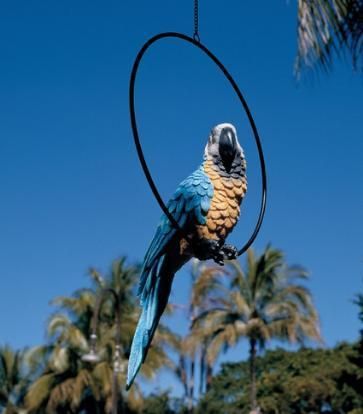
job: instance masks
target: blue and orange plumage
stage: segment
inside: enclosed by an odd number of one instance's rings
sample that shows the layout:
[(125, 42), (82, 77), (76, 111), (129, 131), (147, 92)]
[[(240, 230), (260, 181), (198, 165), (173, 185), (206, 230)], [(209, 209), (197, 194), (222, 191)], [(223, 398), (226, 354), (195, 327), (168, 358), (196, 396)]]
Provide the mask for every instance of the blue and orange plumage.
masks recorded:
[(247, 190), (246, 165), (243, 150), (239, 144), (234, 126), (230, 124), (220, 124), (213, 128), (206, 146), (203, 163), (198, 169), (181, 183), (168, 204), (168, 209), (188, 237), (184, 238), (163, 214), (155, 235), (144, 258), (139, 288), (139, 293), (142, 310), (132, 343), (128, 367), (127, 388), (131, 386), (142, 364), (145, 359), (160, 318), (167, 304), (174, 275), (192, 256), (201, 259), (213, 259), (219, 263), (235, 257), (236, 250), (233, 246), (225, 245), (225, 240), (239, 219), (240, 204)]

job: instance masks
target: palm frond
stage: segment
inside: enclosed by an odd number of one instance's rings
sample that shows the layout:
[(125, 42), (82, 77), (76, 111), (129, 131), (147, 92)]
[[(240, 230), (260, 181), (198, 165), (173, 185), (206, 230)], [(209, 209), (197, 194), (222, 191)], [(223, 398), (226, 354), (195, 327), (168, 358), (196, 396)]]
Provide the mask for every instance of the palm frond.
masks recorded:
[(316, 64), (326, 71), (332, 68), (333, 57), (340, 57), (344, 54), (349, 53), (352, 57), (353, 64), (356, 68), (362, 62), (363, 42), (363, 0), (298, 0), (298, 51), (295, 66), (295, 73), (299, 74), (303, 66), (313, 68)]
[[(209, 301), (209, 306), (199, 310), (198, 314), (194, 317), (187, 343), (196, 351), (201, 343), (207, 344), (207, 357), (208, 363), (213, 363), (222, 351), (235, 345), (243, 337), (252, 339), (262, 347), (273, 338), (283, 341), (303, 343), (305, 339), (320, 341), (319, 322), (317, 312), (313, 304), (310, 292), (303, 283), (309, 275), (301, 266), (287, 266), (283, 252), (268, 245), (263, 253), (257, 257), (250, 248), (247, 255), (247, 261), (245, 270), (236, 262), (229, 264), (229, 271), (230, 284), (215, 304)], [(196, 294), (203, 296), (197, 300), (208, 303), (204, 295), (210, 295), (208, 289), (201, 289), (197, 285)], [(193, 277), (196, 282), (199, 278)]]
[(56, 375), (53, 373), (43, 375), (34, 382), (32, 384), (29, 389), (25, 398), (26, 406), (27, 409), (30, 413), (34, 412), (35, 413), (40, 411), (39, 408), (46, 403), (49, 398), (50, 393), (56, 383)]

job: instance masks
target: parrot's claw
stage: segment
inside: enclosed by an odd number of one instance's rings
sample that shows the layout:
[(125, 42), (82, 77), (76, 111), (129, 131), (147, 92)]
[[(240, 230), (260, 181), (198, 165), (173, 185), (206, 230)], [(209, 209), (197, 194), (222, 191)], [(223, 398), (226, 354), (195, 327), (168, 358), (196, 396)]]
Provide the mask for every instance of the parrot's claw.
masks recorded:
[(211, 259), (215, 261), (219, 265), (223, 266), (225, 260), (233, 260), (237, 258), (238, 253), (238, 249), (236, 247), (227, 244), (223, 245), (222, 241), (202, 239), (194, 245), (194, 256), (200, 260), (206, 260)]
[(213, 259), (218, 265), (223, 266), (224, 266), (224, 255), (223, 251), (222, 242), (220, 241), (215, 241), (210, 247), (210, 259)]
[(224, 257), (223, 253), (222, 253), (219, 251), (214, 254), (212, 258), (213, 258), (213, 259), (218, 265), (223, 266), (224, 266)]
[(213, 259), (217, 264), (224, 265), (224, 255), (222, 249), (222, 242), (217, 240), (202, 239), (197, 242), (193, 247), (194, 256), (200, 260), (204, 260)]
[(238, 250), (235, 246), (227, 244), (226, 244), (222, 246), (221, 251), (223, 255), (224, 260), (233, 260), (237, 259), (238, 255)]

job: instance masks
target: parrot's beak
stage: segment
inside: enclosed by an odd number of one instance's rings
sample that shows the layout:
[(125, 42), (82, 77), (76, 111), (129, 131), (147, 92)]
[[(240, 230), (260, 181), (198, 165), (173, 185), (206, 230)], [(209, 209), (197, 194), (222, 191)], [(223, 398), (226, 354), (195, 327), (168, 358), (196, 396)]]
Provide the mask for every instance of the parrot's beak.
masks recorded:
[(235, 134), (231, 128), (223, 128), (220, 135), (219, 144), (219, 153), (223, 163), (227, 171), (229, 172), (237, 151), (237, 143)]

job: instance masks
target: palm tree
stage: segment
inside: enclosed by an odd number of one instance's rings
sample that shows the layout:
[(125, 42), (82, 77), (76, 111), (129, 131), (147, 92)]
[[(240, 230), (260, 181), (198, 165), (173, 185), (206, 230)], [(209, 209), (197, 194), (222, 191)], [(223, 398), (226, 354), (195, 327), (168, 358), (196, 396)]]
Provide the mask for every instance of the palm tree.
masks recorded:
[[(83, 412), (92, 413), (110, 413), (112, 404), (112, 365), (115, 349), (115, 308), (112, 298), (106, 298), (100, 310), (99, 320), (98, 345), (101, 361), (95, 365), (82, 361), (82, 355), (89, 351), (88, 338), (91, 331), (91, 322), (97, 297), (102, 288), (110, 287), (117, 293), (121, 304), (121, 342), (122, 346), (121, 367), (126, 367), (130, 347), (138, 316), (138, 308), (135, 298), (135, 288), (138, 278), (138, 267), (126, 266), (125, 257), (113, 263), (110, 273), (106, 278), (93, 268), (89, 272), (92, 282), (92, 288), (78, 290), (70, 297), (58, 297), (51, 302), (58, 307), (57, 312), (52, 315), (48, 323), (47, 335), (49, 339), (49, 344), (33, 349), (27, 358), (39, 361), (42, 367), (40, 376), (31, 386), (26, 396), (26, 404), (30, 413), (52, 413), (62, 411), (73, 413)], [(171, 342), (174, 338), (172, 333), (161, 325), (151, 350), (141, 372), (147, 378), (153, 377), (160, 367), (171, 363), (165, 351), (165, 344)], [(128, 407), (139, 408), (142, 403), (140, 390), (136, 384), (127, 395), (123, 395), (120, 404), (120, 412), (124, 412)], [(125, 388), (125, 369), (119, 375), (119, 383)]]
[(0, 412), (4, 414), (13, 414), (18, 413), (21, 406), (22, 406), (24, 397), (29, 380), (25, 372), (24, 361), (24, 351), (14, 351), (8, 346), (2, 346), (0, 349)]
[[(358, 355), (358, 365), (363, 368), (363, 327), (360, 331), (360, 337), (357, 345)], [(357, 294), (355, 299), (353, 303), (357, 305), (359, 309), (358, 312), (358, 317), (361, 323), (363, 324), (363, 293), (358, 293), (360, 294)]]
[(195, 319), (193, 327), (193, 334), (200, 342), (202, 337), (207, 342), (206, 357), (209, 362), (215, 361), (221, 350), (236, 345), (241, 338), (247, 338), (249, 343), (250, 379), (250, 401), (252, 411), (257, 410), (256, 391), (256, 374), (255, 361), (258, 348), (263, 349), (271, 339), (302, 344), (308, 339), (321, 341), (317, 312), (314, 307), (309, 290), (299, 282), (307, 280), (307, 274), (300, 266), (288, 267), (284, 261), (284, 256), (281, 251), (268, 246), (260, 257), (256, 257), (252, 249), (248, 250), (246, 272), (242, 270), (238, 262), (231, 262), (229, 268), (231, 275), (229, 289), (223, 291), (222, 295), (215, 297), (212, 305)]
[[(358, 295), (357, 293), (354, 303), (358, 306), (359, 310), (358, 316), (360, 321), (363, 323), (363, 293), (359, 293)], [(363, 328), (361, 331), (361, 336), (363, 340)]]
[(298, 74), (303, 65), (310, 67), (318, 63), (325, 70), (331, 68), (334, 54), (339, 57), (347, 53), (351, 55), (354, 67), (363, 70), (363, 0), (298, 0), (298, 50), (295, 69)]
[[(193, 280), (193, 285), (190, 304), (193, 308), (193, 312), (191, 316), (191, 328), (193, 327), (197, 317), (215, 306), (221, 302), (223, 295), (227, 295), (228, 291), (223, 283), (223, 277), (226, 273), (225, 269), (219, 266), (209, 266), (202, 262), (195, 261), (193, 271), (194, 275)], [(210, 337), (196, 335), (196, 330), (192, 329), (186, 340), (187, 344), (192, 348), (194, 347), (199, 353), (199, 370), (200, 368), (199, 379), (200, 382), (199, 387), (200, 393), (209, 389), (212, 376), (213, 366), (217, 358), (211, 355), (207, 359), (207, 351), (210, 345)]]
[[(201, 395), (206, 385), (206, 379), (211, 371), (211, 367), (205, 357), (207, 343), (204, 339), (190, 333), (181, 339), (177, 350), (179, 355), (179, 363), (175, 371), (176, 375), (183, 385), (185, 398), (189, 412), (193, 412), (193, 402), (196, 397)], [(208, 266), (204, 263), (194, 258), (192, 265), (190, 274), (191, 278), (191, 287), (189, 305), (186, 310), (187, 318), (190, 323), (190, 331), (196, 317), (209, 306), (213, 299), (213, 292), (222, 289), (218, 279), (223, 273), (223, 268), (216, 266)], [(199, 380), (199, 387), (197, 387), (197, 377)]]

